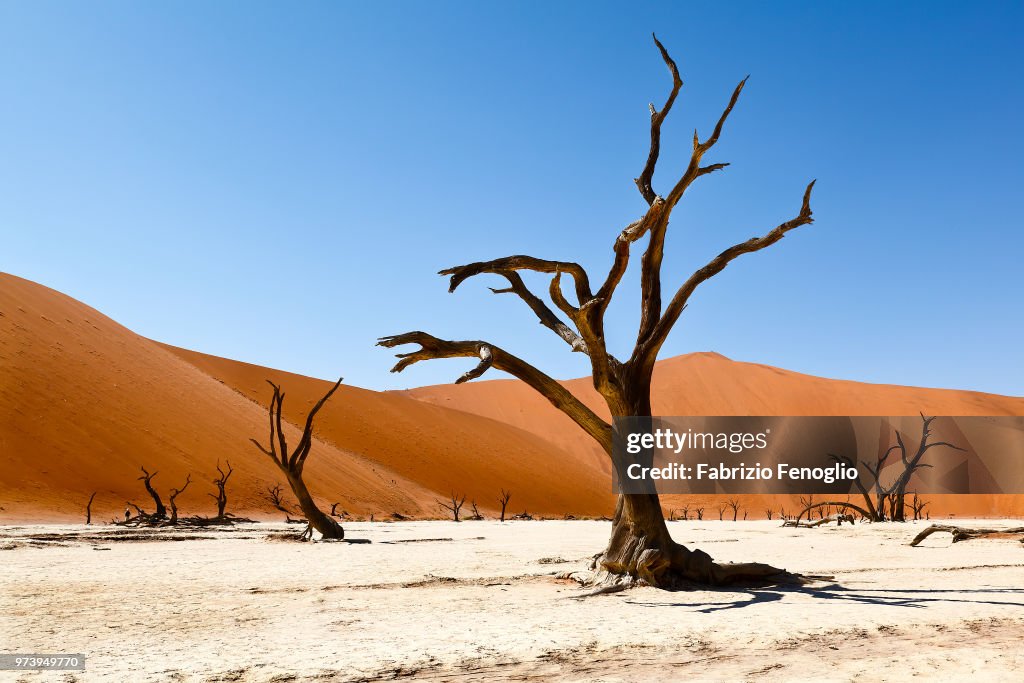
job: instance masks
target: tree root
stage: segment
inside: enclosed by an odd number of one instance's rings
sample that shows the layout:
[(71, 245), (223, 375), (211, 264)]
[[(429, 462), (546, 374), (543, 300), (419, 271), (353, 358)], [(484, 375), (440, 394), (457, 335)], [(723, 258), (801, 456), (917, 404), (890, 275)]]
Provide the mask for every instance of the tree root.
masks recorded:
[(753, 562), (735, 563), (715, 563), (707, 553), (700, 550), (692, 550), (672, 542), (667, 548), (650, 547), (633, 549), (624, 553), (620, 551), (615, 558), (610, 558), (607, 551), (595, 557), (591, 566), (593, 574), (582, 582), (594, 588), (648, 586), (672, 590), (733, 586), (752, 587), (781, 586), (798, 586), (833, 578), (829, 576), (795, 574), (766, 564)]
[[(908, 544), (913, 547), (919, 544), (930, 535), (937, 532), (947, 532), (952, 534), (952, 543), (990, 536), (1004, 536), (1018, 534), (1024, 534), (1024, 527), (1005, 528), (1001, 529), (993, 528), (974, 528), (960, 527), (949, 525), (933, 524), (923, 530)], [(1024, 537), (1020, 540), (1024, 543)]]

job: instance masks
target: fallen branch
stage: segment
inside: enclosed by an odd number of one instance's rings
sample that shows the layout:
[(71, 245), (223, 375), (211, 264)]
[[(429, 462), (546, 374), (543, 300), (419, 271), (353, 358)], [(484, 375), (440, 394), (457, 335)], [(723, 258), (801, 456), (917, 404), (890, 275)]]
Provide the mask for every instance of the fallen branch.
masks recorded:
[(916, 546), (933, 533), (940, 532), (952, 533), (952, 543), (988, 536), (1005, 536), (1017, 534), (1024, 535), (1024, 527), (1017, 527), (1000, 529), (986, 528), (969, 528), (938, 524), (933, 524), (922, 531), (911, 541), (910, 546)]

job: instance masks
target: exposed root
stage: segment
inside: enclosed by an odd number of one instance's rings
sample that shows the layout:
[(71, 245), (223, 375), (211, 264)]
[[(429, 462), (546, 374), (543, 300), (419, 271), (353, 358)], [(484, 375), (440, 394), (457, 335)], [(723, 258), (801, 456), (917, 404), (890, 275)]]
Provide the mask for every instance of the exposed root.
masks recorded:
[(737, 563), (717, 563), (706, 553), (700, 550), (691, 550), (672, 541), (667, 547), (643, 547), (644, 539), (638, 539), (637, 545), (631, 548), (621, 549), (611, 558), (607, 552), (596, 557), (592, 564), (593, 574), (582, 583), (597, 588), (617, 586), (648, 586), (671, 590), (731, 586), (755, 587), (776, 586), (797, 586), (832, 578), (797, 574), (766, 564), (753, 562)]

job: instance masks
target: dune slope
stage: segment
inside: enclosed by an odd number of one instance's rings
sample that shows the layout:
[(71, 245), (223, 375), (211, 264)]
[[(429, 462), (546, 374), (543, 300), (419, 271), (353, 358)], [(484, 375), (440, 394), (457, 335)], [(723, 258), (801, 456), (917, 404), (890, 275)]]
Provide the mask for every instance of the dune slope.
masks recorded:
[[(229, 483), (229, 510), (239, 514), (271, 513), (261, 494), (268, 484), (283, 481), (270, 461), (249, 443), (250, 437), (267, 438), (266, 377), (285, 383), (288, 421), (299, 420), (330, 383), (221, 360), (238, 386), (213, 375), (214, 368), (198, 355), (170, 349), (137, 335), (81, 302), (29, 281), (3, 273), (0, 282), (0, 520), (81, 519), (86, 499), (97, 490), (93, 519), (102, 520), (121, 514), (128, 500), (153, 509), (138, 477), (141, 465), (160, 472), (152, 482), (163, 495), (192, 475), (193, 483), (178, 500), (183, 514), (209, 514), (216, 509), (210, 494), (217, 461), (230, 461), (236, 470)], [(356, 515), (400, 513), (421, 516), (438, 515), (435, 498), (453, 489), (478, 498), (482, 509), (490, 510), (501, 485), (515, 490), (517, 507), (553, 515), (573, 511), (601, 512), (607, 508), (607, 488), (597, 473), (558, 456), (554, 447), (535, 436), (492, 420), (397, 396), (344, 387), (320, 413), (315, 446), (306, 470), (314, 494)], [(298, 431), (290, 424), (285, 428), (294, 445)], [(579, 488), (564, 487), (561, 481), (580, 480)]]

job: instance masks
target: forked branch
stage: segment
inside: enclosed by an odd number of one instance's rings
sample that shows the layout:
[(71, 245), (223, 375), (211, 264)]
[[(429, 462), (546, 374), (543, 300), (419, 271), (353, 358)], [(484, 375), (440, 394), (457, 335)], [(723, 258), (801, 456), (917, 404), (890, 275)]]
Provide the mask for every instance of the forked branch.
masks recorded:
[(653, 176), (660, 153), (660, 147), (661, 125), (671, 109), (683, 83), (676, 64), (660, 41), (652, 34), (655, 43), (658, 48), (662, 58), (669, 70), (673, 80), (672, 88), (663, 107), (659, 110), (655, 109), (653, 103), (649, 104), (651, 114), (649, 155), (640, 176), (634, 180), (640, 192), (649, 205), (654, 205), (657, 196), (652, 187)]
[(699, 285), (716, 275), (726, 268), (730, 262), (742, 255), (759, 251), (777, 243), (790, 231), (798, 227), (813, 223), (810, 200), (815, 181), (811, 181), (805, 190), (800, 210), (797, 216), (779, 225), (766, 234), (732, 246), (721, 253), (707, 264), (692, 274), (680, 287), (666, 308), (663, 315), (639, 350), (646, 354), (656, 354), (667, 337), (690, 297)]
[(557, 381), (528, 363), (492, 344), (481, 341), (456, 341), (442, 340), (420, 330), (378, 339), (378, 345), (389, 349), (409, 344), (420, 345), (419, 350), (395, 355), (400, 359), (391, 372), (400, 372), (419, 361), (446, 358), (480, 358), (479, 365), (456, 379), (457, 384), (479, 377), (488, 369), (492, 367), (510, 374), (525, 382), (570, 417), (598, 442), (611, 448), (611, 427)]

